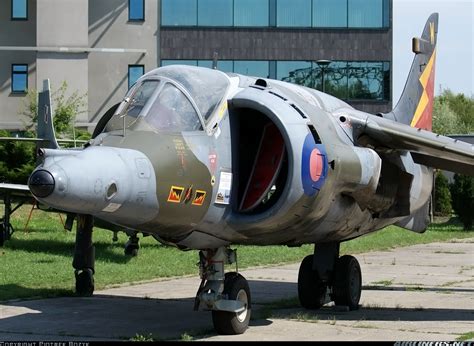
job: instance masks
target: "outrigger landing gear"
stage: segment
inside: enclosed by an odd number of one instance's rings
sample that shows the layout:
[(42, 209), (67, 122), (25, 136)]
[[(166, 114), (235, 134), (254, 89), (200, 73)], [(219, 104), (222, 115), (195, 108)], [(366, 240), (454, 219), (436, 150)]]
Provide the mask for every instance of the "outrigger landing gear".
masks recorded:
[(229, 335), (238, 334), (242, 334), (248, 327), (251, 314), (251, 299), (249, 287), (246, 279), (241, 275), (236, 272), (224, 273), (224, 264), (231, 264), (236, 262), (236, 251), (223, 247), (216, 249), (212, 249), (200, 251), (199, 255), (200, 259), (200, 276), (202, 280), (196, 296), (194, 309), (197, 311), (202, 303), (204, 309), (212, 310), (212, 317), (215, 330), (220, 334), (225, 334)]
[(138, 233), (136, 232), (129, 236), (129, 239), (125, 245), (124, 250), (125, 255), (133, 256), (137, 256), (138, 255), (139, 245), (139, 239), (137, 236)]
[(74, 253), (73, 266), (75, 270), (75, 279), (76, 281), (75, 286), (77, 295), (82, 296), (92, 296), (94, 289), (94, 273), (95, 251), (92, 241), (93, 221), (93, 217), (90, 215), (83, 215), (77, 214), (77, 225), (75, 249)]
[(360, 265), (355, 257), (347, 255), (339, 257), (339, 243), (329, 243), (327, 244), (315, 245), (314, 255), (309, 255), (302, 261), (299, 272), (298, 281), (298, 294), (301, 305), (305, 308), (310, 309), (317, 309), (330, 301), (334, 301), (336, 305), (342, 305), (347, 306), (350, 310), (354, 310), (358, 309), (361, 293), (362, 281)]

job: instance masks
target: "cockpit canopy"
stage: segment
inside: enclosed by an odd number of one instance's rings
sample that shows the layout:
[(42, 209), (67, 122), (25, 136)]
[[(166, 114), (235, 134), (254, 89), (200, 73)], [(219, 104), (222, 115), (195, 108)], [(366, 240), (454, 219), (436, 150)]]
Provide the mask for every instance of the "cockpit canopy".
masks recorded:
[(138, 119), (142, 119), (149, 125), (158, 131), (173, 132), (202, 130), (208, 120), (223, 100), (229, 86), (229, 78), (221, 72), (211, 69), (180, 65), (174, 65), (153, 70), (141, 78), (131, 88), (106, 127), (106, 132), (122, 129), (125, 123), (126, 128), (132, 126)]

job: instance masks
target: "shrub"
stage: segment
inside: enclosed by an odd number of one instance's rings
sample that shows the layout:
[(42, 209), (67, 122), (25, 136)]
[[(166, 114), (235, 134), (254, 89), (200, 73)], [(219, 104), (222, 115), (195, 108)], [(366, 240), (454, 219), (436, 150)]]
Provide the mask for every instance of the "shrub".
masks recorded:
[(466, 231), (472, 229), (473, 221), (474, 217), (473, 213), (474, 209), (474, 177), (456, 174), (454, 176), (454, 183), (450, 185), (450, 192), (451, 190), (453, 208), (456, 213), (463, 224)]
[(434, 214), (438, 216), (447, 216), (451, 214), (452, 210), (451, 197), (451, 193), (450, 193), (448, 180), (445, 176), (441, 171), (437, 171), (435, 178), (435, 182), (434, 205)]

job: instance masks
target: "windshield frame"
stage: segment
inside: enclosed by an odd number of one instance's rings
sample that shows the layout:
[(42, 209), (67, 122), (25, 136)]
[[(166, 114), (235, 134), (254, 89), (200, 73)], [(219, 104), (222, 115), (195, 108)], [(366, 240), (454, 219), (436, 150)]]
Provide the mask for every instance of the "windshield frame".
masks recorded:
[[(187, 90), (178, 82), (169, 78), (161, 76), (151, 75), (137, 81), (129, 90), (117, 109), (112, 118), (118, 116), (123, 117), (130, 104), (130, 103), (140, 86), (149, 81), (159, 81), (158, 85), (151, 95), (135, 120), (126, 127), (128, 128), (141, 119), (145, 119), (149, 114), (150, 109), (153, 105), (163, 89), (168, 83), (179, 90), (187, 99), (193, 108), (199, 119), (201, 126), (199, 130), (169, 132), (171, 133), (205, 131), (207, 128), (204, 119), (197, 105)], [(160, 130), (156, 129), (157, 131), (161, 132)]]

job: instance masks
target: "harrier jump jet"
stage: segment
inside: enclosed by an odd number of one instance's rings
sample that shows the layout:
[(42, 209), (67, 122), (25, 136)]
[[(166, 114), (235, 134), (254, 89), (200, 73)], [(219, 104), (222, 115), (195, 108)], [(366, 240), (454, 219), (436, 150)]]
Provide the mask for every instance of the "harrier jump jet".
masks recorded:
[(361, 293), (361, 268), (353, 256), (339, 256), (340, 243), (394, 224), (415, 232), (422, 232), (427, 228), (434, 167), (474, 175), (474, 149), (472, 145), (434, 134), (431, 130), (438, 14), (429, 17), (421, 38), (413, 39), (414, 60), (405, 89), (397, 106), (391, 113), (374, 115), (358, 111), (339, 99), (309, 88), (270, 79), (260, 79), (203, 68), (184, 66), (161, 67), (145, 74), (129, 91), (123, 101), (108, 111), (99, 122), (89, 143), (80, 150), (42, 149), (38, 152), (43, 161), (30, 176), (29, 189), (40, 202), (55, 208), (79, 214), (74, 262), (77, 293), (91, 296), (94, 288), (94, 248), (92, 242), (92, 219), (96, 218), (151, 235), (159, 241), (184, 250), (199, 250), (201, 283), (196, 296), (195, 309), (211, 310), (216, 332), (227, 334), (243, 333), (248, 325), (251, 312), (251, 295), (246, 278), (235, 272), (225, 272), (225, 265), (237, 261), (236, 252), (229, 247), (234, 244), (298, 246), (304, 244), (315, 244), (314, 252), (302, 260), (298, 280), (298, 295), (303, 308), (316, 309), (330, 300), (357, 310)]

